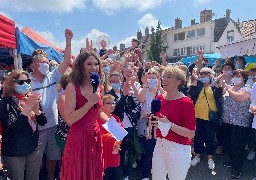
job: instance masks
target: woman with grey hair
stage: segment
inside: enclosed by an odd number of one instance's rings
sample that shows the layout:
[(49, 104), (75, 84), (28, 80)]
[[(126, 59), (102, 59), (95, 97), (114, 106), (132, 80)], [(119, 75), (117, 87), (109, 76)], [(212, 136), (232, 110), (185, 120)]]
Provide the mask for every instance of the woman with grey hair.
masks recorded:
[(220, 83), (216, 83), (215, 87), (211, 87), (211, 82), (214, 76), (214, 72), (209, 68), (201, 68), (198, 78), (196, 74), (192, 74), (193, 78), (193, 82), (189, 92), (189, 94), (194, 103), (195, 107), (196, 121), (196, 130), (194, 140), (194, 150), (196, 154), (192, 160), (190, 165), (195, 166), (200, 162), (200, 154), (206, 151), (208, 158), (208, 169), (215, 170), (215, 164), (213, 160), (214, 150), (214, 139), (217, 125), (209, 120), (209, 114), (210, 110), (216, 112), (221, 110), (221, 105), (222, 89)]

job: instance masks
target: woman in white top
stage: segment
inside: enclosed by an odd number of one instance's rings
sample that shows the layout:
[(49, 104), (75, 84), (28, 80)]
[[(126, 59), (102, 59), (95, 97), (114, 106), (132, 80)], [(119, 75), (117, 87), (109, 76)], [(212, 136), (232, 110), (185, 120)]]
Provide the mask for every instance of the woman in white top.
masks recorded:
[(148, 137), (146, 132), (148, 120), (149, 116), (151, 112), (151, 104), (152, 100), (156, 98), (159, 93), (158, 93), (160, 86), (160, 81), (158, 73), (155, 69), (151, 68), (142, 79), (143, 84), (143, 88), (141, 88), (138, 96), (138, 100), (141, 104), (141, 116), (139, 120), (137, 122), (137, 126), (138, 134), (140, 137), (145, 152), (141, 157), (141, 171), (143, 180), (148, 180), (151, 175), (151, 163), (156, 140), (155, 139), (154, 137)]

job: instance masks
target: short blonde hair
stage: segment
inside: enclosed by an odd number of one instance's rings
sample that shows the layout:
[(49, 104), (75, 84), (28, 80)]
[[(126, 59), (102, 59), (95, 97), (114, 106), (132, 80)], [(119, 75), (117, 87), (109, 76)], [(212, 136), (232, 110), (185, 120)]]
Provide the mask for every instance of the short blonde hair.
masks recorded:
[(147, 73), (146, 74), (146, 75), (153, 74), (155, 74), (158, 78), (159, 73), (158, 72), (155, 68), (150, 68), (152, 69), (149, 69)]
[(181, 82), (178, 87), (178, 89), (179, 89), (185, 85), (186, 81), (186, 77), (183, 71), (178, 67), (170, 66), (166, 66), (163, 72), (163, 73), (165, 72), (172, 76), (173, 76), (177, 79), (181, 81)]
[(102, 99), (103, 100), (103, 104), (105, 104), (106, 99), (110, 99), (115, 100), (115, 97), (113, 95), (109, 94), (105, 94)]

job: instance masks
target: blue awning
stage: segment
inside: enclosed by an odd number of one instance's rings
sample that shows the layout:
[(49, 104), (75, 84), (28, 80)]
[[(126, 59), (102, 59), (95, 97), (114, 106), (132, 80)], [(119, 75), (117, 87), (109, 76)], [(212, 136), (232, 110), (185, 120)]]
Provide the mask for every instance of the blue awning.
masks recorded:
[[(208, 59), (208, 61), (209, 65), (213, 65), (216, 60), (220, 58), (221, 58), (221, 54), (219, 53), (214, 53), (212, 54), (204, 54), (204, 55), (203, 57)], [(187, 64), (193, 62), (197, 60), (198, 56), (196, 56), (198, 55), (189, 57), (185, 58), (182, 58), (181, 61), (185, 64)]]
[(42, 44), (36, 42), (22, 32), (17, 28), (16, 27), (17, 46), (17, 50), (18, 54), (26, 55), (31, 56), (34, 50), (38, 49), (42, 49), (48, 53), (48, 59), (50, 60), (54, 60), (58, 62), (58, 63), (62, 62), (64, 58), (64, 54), (60, 52), (49, 46)]

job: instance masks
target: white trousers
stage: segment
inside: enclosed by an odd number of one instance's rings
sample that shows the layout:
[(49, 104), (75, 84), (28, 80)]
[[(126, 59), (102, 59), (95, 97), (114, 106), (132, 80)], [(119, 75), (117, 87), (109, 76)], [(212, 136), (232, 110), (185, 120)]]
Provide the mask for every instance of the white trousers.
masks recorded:
[(158, 138), (156, 142), (156, 144), (153, 155), (152, 164), (152, 180), (164, 180), (166, 179), (166, 175), (168, 172), (168, 176), (170, 180), (185, 180), (191, 161), (191, 149), (190, 145), (184, 145), (180, 144), (164, 139)]

